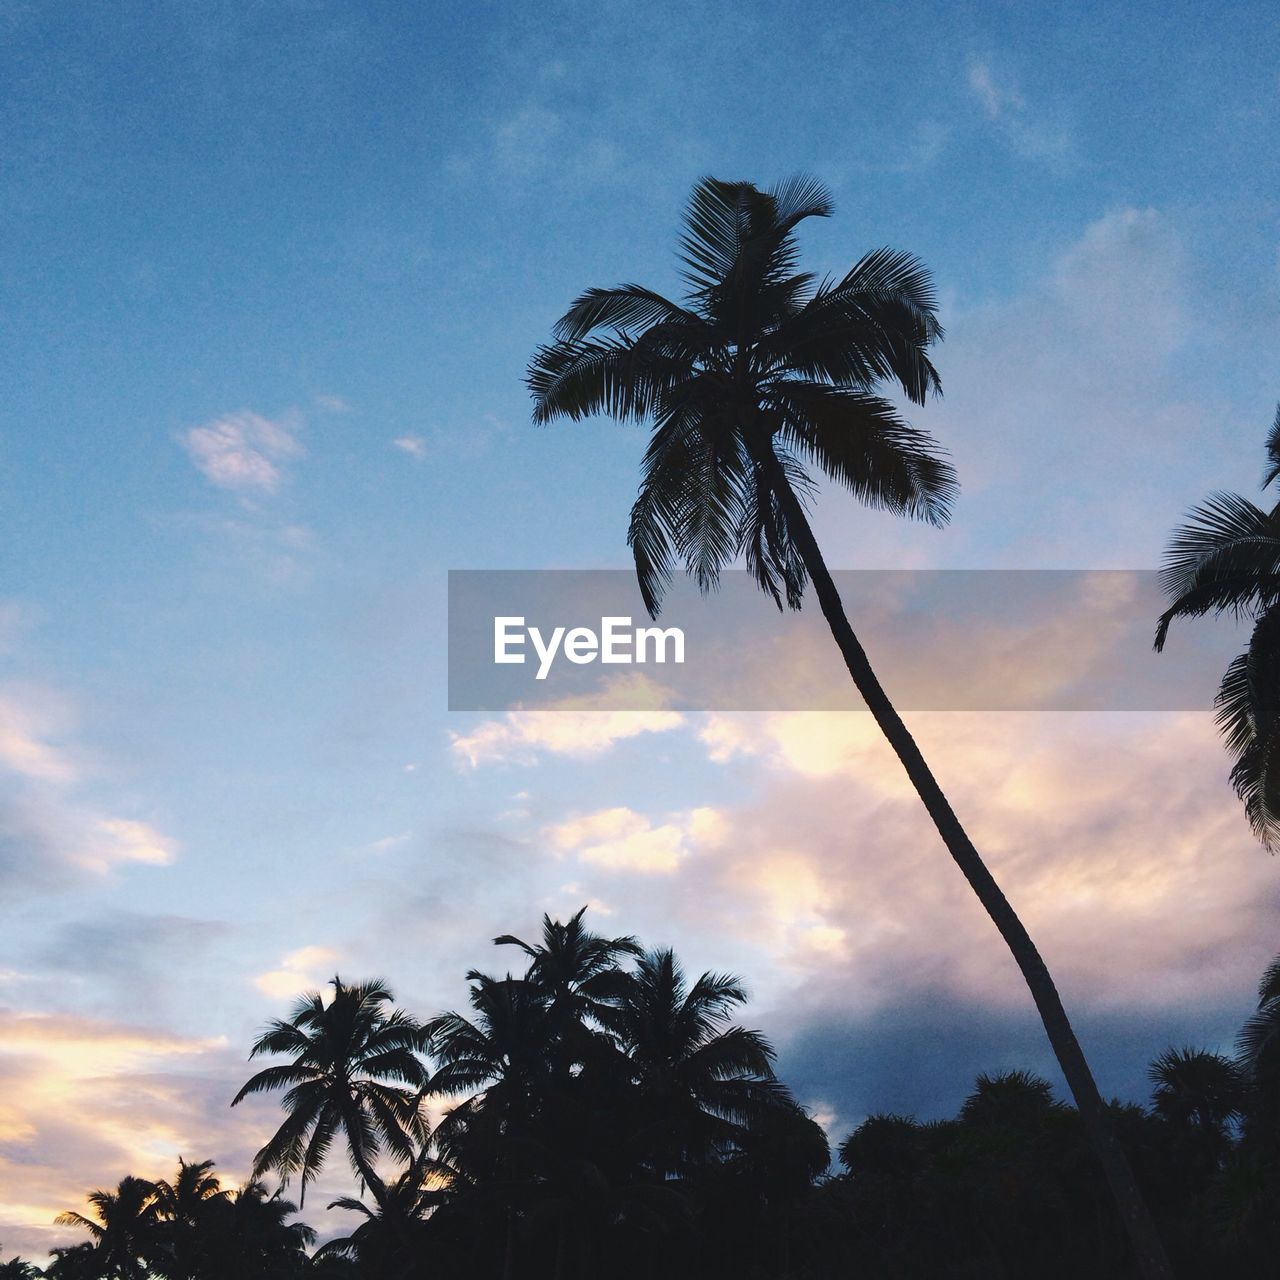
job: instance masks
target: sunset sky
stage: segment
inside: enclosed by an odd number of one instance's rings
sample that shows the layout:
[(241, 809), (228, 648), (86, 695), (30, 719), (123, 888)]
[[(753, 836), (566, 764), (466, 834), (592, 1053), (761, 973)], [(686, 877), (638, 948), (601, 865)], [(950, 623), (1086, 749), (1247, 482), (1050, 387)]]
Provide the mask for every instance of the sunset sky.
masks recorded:
[[(229, 1110), (256, 1029), (327, 978), (381, 975), (419, 1016), (463, 1004), (466, 969), (516, 963), (488, 941), (590, 903), (595, 928), (676, 946), (689, 968), (739, 972), (754, 996), (746, 1017), (778, 1044), (780, 1073), (837, 1140), (874, 1109), (938, 1115), (956, 1108), (976, 1072), (1023, 1065), (1057, 1078), (1022, 981), (865, 714), (567, 710), (485, 716), (447, 711), (445, 607), (448, 569), (621, 568), (644, 431), (604, 422), (533, 429), (522, 375), (528, 356), (581, 288), (633, 279), (676, 293), (680, 207), (701, 175), (768, 183), (802, 170), (831, 186), (837, 214), (802, 230), (806, 266), (834, 274), (882, 243), (917, 253), (935, 273), (947, 339), (935, 354), (946, 397), (913, 415), (951, 450), (964, 489), (950, 528), (917, 527), (824, 493), (815, 526), (834, 568), (1153, 568), (1178, 517), (1214, 488), (1258, 495), (1264, 436), (1280, 397), (1276, 151), (1280, 53), (1273, 5), (851, 5), (299, 3), (5, 5), (0, 11), (0, 661), (0, 1257), (76, 1238), (50, 1223), (89, 1189), (208, 1157), (235, 1183), (279, 1119), (272, 1097)], [(1170, 1043), (1228, 1047), (1279, 940), (1280, 866), (1250, 839), (1211, 720), (1211, 680), (1177, 713), (920, 712), (909, 716), (927, 755), (1053, 968), (1105, 1093), (1144, 1100), (1146, 1063)], [(1061, 655), (1052, 646), (1019, 658), (1051, 685)], [(337, 1159), (307, 1210), (344, 1182)]]

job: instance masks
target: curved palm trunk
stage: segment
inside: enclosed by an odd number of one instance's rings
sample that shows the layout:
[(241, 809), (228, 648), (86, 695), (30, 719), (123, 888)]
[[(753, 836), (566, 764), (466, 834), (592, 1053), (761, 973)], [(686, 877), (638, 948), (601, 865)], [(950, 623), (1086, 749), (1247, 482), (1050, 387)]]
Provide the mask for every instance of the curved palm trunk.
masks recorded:
[(1172, 1270), (1158, 1233), (1123, 1150), (1113, 1132), (1102, 1099), (1049, 972), (1031, 938), (963, 828), (913, 738), (884, 691), (850, 623), (805, 514), (770, 445), (752, 450), (780, 501), (789, 530), (812, 581), (823, 612), (856, 687), (912, 782), (946, 847), (1007, 944), (1024, 977), (1122, 1217), (1144, 1280), (1172, 1280)]

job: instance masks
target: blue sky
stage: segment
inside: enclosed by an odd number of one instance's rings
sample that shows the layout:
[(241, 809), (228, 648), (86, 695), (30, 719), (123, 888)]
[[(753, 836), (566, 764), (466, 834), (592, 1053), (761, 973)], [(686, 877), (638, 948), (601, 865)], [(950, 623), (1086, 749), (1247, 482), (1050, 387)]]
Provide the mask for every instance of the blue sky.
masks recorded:
[[(751, 1013), (781, 1044), (783, 1072), (840, 1137), (869, 1108), (954, 1106), (973, 1071), (1011, 1061), (1049, 1068), (1014, 974), (861, 719), (552, 713), (552, 721), (446, 712), (443, 603), (448, 568), (619, 567), (643, 433), (602, 423), (535, 431), (521, 379), (527, 357), (580, 288), (635, 278), (674, 291), (679, 209), (702, 174), (767, 182), (808, 170), (833, 188), (837, 216), (804, 231), (808, 265), (834, 272), (883, 242), (918, 253), (935, 273), (949, 337), (936, 356), (947, 395), (916, 416), (953, 450), (965, 492), (948, 531), (909, 527), (827, 495), (816, 524), (838, 567), (1151, 567), (1180, 512), (1213, 487), (1254, 492), (1277, 390), (1277, 36), (1271, 6), (761, 5), (124, 5), (7, 6), (0, 16), (0, 378), (0, 754), (1, 1048), (0, 1240), (37, 1251), (55, 1240), (48, 1220), (88, 1187), (206, 1153), (236, 1177), (274, 1120), (272, 1106), (226, 1112), (254, 1028), (328, 973), (383, 973), (420, 1013), (462, 1000), (466, 967), (499, 964), (486, 939), (592, 900), (601, 926), (679, 945), (692, 966), (734, 966), (759, 995)], [(915, 723), (1060, 975), (1109, 1090), (1140, 1096), (1144, 1063), (1173, 1039), (1228, 1039), (1275, 944), (1276, 873), (1237, 813), (1208, 716), (954, 715)]]

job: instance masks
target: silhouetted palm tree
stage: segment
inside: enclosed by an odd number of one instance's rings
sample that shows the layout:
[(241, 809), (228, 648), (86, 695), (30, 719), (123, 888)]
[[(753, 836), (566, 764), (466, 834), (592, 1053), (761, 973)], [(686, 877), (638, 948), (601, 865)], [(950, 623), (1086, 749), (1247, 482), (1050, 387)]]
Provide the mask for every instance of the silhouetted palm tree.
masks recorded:
[(102, 1269), (101, 1258), (94, 1244), (87, 1242), (76, 1245), (56, 1247), (51, 1250), (52, 1261), (45, 1270), (44, 1275), (50, 1280), (102, 1280), (108, 1273)]
[(42, 1274), (36, 1267), (18, 1256), (6, 1262), (0, 1263), (0, 1280), (36, 1280)]
[(642, 949), (634, 937), (605, 938), (590, 931), (582, 923), (587, 907), (582, 907), (566, 924), (543, 915), (542, 941), (534, 946), (509, 933), (494, 939), (496, 945), (513, 945), (521, 948), (531, 961), (524, 977), (546, 1001), (553, 1034), (561, 1036), (589, 1022), (608, 1027), (622, 979), (618, 961), (641, 954)]
[(638, 1092), (637, 1105), (641, 1149), (659, 1175), (679, 1173), (729, 1149), (746, 1124), (768, 1107), (784, 1105), (788, 1099), (772, 1070), (773, 1050), (760, 1032), (729, 1025), (730, 1013), (747, 998), (738, 978), (704, 972), (690, 987), (671, 949), (645, 953), (629, 975), (618, 1008), (617, 1027)]
[(689, 293), (683, 306), (639, 285), (589, 289), (574, 302), (555, 328), (556, 342), (538, 349), (527, 372), (536, 423), (601, 414), (654, 424), (628, 534), (645, 603), (654, 615), (678, 560), (706, 591), (715, 585), (722, 567), (738, 556), (772, 599), (797, 607), (810, 580), (851, 677), (909, 776), (953, 858), (1004, 938), (1024, 976), (1130, 1233), (1143, 1273), (1151, 1279), (1170, 1275), (1164, 1252), (1049, 972), (1021, 922), (969, 839), (910, 733), (889, 700), (851, 626), (805, 514), (808, 462), (873, 506), (943, 524), (956, 491), (955, 474), (927, 435), (911, 427), (874, 388), (890, 380), (917, 404), (940, 386), (927, 349), (942, 334), (926, 269), (912, 256), (882, 248), (863, 257), (841, 280), (819, 282), (797, 270), (796, 228), (805, 218), (831, 214), (829, 193), (817, 182), (796, 178), (767, 193), (750, 184), (704, 179), (695, 189), (688, 209), (682, 256)]
[(166, 1280), (202, 1280), (207, 1272), (207, 1244), (215, 1227), (210, 1218), (230, 1197), (213, 1172), (214, 1162), (210, 1160), (189, 1164), (180, 1157), (178, 1174), (172, 1183), (162, 1180), (155, 1183), (155, 1203), (159, 1221), (156, 1232), (159, 1248), (151, 1268)]
[[(1201, 503), (1172, 535), (1161, 574), (1162, 587), (1173, 602), (1159, 619), (1154, 648), (1162, 651), (1173, 619), (1228, 614), (1253, 622), (1249, 647), (1229, 664), (1215, 700), (1217, 722), (1235, 762), (1230, 777), (1256, 836), (1272, 850), (1280, 840), (1280, 608), (1280, 503), (1266, 511), (1239, 495), (1219, 491)], [(1280, 476), (1280, 408), (1266, 442), (1267, 466), (1263, 482), (1264, 489)]]
[(127, 1175), (114, 1191), (95, 1190), (87, 1197), (96, 1215), (96, 1221), (74, 1210), (57, 1215), (56, 1224), (81, 1227), (90, 1233), (100, 1275), (125, 1280), (143, 1280), (147, 1273), (146, 1260), (158, 1252), (159, 1242), (157, 1236), (158, 1210), (153, 1183)]
[(400, 1010), (387, 1011), (394, 996), (381, 980), (348, 986), (335, 976), (332, 999), (326, 1005), (320, 993), (310, 993), (299, 1000), (289, 1021), (274, 1020), (253, 1045), (250, 1057), (266, 1054), (290, 1055), (293, 1063), (268, 1067), (251, 1078), (232, 1100), (232, 1107), (251, 1094), (287, 1088), (284, 1103), (288, 1117), (256, 1157), (252, 1176), (276, 1169), (285, 1183), (293, 1174), (299, 1174), (302, 1192), (324, 1163), (336, 1136), (344, 1135), (353, 1170), (381, 1204), (386, 1189), (375, 1167), (383, 1149), (401, 1162), (410, 1162), (430, 1137), (421, 1104), (428, 1081), (427, 1069), (417, 1055), (426, 1046), (422, 1025)]
[(422, 1232), (423, 1223), (430, 1211), (444, 1201), (452, 1178), (452, 1170), (421, 1151), (396, 1180), (389, 1184), (383, 1203), (372, 1208), (354, 1197), (342, 1197), (328, 1204), (330, 1209), (339, 1208), (359, 1214), (363, 1219), (349, 1236), (330, 1241), (317, 1251), (317, 1256), (340, 1255), (358, 1263), (361, 1276), (373, 1280), (397, 1280), (422, 1266), (429, 1249)]
[(1269, 1063), (1273, 1069), (1280, 1070), (1280, 955), (1268, 967), (1259, 985), (1257, 1010), (1247, 1021), (1239, 1036), (1238, 1050), (1248, 1072), (1255, 1073)]
[(1240, 1116), (1244, 1103), (1244, 1084), (1239, 1068), (1230, 1059), (1204, 1050), (1170, 1048), (1154, 1060), (1148, 1073), (1153, 1085), (1153, 1104), (1155, 1112), (1176, 1124), (1194, 1125), (1207, 1135), (1225, 1139), (1228, 1124)]

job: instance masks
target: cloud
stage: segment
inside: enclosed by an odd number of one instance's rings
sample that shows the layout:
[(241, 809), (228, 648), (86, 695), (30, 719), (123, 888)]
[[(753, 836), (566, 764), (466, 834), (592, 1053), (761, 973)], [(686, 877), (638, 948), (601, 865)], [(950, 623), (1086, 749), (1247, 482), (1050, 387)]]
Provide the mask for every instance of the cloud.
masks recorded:
[(31, 1255), (78, 1238), (78, 1233), (51, 1226), (56, 1213), (81, 1205), (89, 1187), (111, 1185), (127, 1172), (154, 1177), (170, 1174), (179, 1152), (198, 1159), (211, 1154), (225, 1167), (244, 1166), (257, 1141), (244, 1117), (229, 1112), (226, 1105), (242, 1066), (219, 1037), (193, 1038), (131, 1024), (84, 1017), (0, 1008), (0, 1236), (8, 1247)]
[(344, 399), (340, 396), (321, 394), (313, 397), (313, 402), (317, 409), (327, 413), (336, 414), (347, 414), (353, 412), (353, 407)]
[(286, 999), (316, 988), (323, 982), (321, 975), (331, 970), (338, 959), (338, 952), (330, 948), (317, 945), (311, 945), (295, 950), (282, 957), (279, 968), (260, 974), (253, 978), (253, 985), (260, 991), (274, 999)]
[(582, 758), (600, 755), (621, 741), (643, 734), (668, 732), (684, 723), (681, 714), (661, 708), (668, 695), (663, 689), (641, 675), (606, 681), (598, 692), (581, 697), (563, 699), (539, 711), (514, 710), (500, 720), (484, 721), (468, 734), (450, 733), (452, 754), (470, 767), (495, 763), (531, 764), (541, 752)]
[(0, 694), (0, 767), (28, 778), (48, 782), (71, 782), (77, 777), (77, 770), (65, 753), (45, 739), (58, 732), (66, 715), (60, 698), (46, 694), (38, 698), (16, 696), (11, 694)]
[(550, 826), (544, 832), (544, 837), (553, 849), (574, 854), (580, 862), (598, 865), (610, 870), (660, 874), (673, 873), (696, 845), (714, 846), (723, 835), (724, 819), (716, 809), (705, 807), (674, 815), (670, 820), (655, 826), (649, 818), (626, 807), (616, 807), (578, 816)]
[(297, 437), (301, 423), (295, 414), (288, 414), (278, 420), (272, 420), (250, 411), (242, 411), (187, 430), (179, 437), (192, 461), (205, 477), (216, 486), (244, 494), (270, 494), (277, 491), (283, 479), (282, 465), (306, 452)]
[(392, 445), (419, 462), (425, 458), (427, 451), (426, 441), (423, 437), (414, 435), (405, 435), (392, 440)]
[(100, 875), (127, 863), (166, 865), (174, 859), (179, 842), (143, 819), (104, 811), (81, 796), (86, 766), (66, 744), (73, 718), (68, 699), (53, 690), (27, 688), (0, 693), (0, 885), (11, 894), (21, 887), (47, 889), (66, 883), (86, 871)]
[(1049, 119), (1031, 108), (1014, 79), (996, 70), (989, 59), (970, 59), (967, 70), (967, 85), (979, 103), (986, 118), (1016, 153), (1025, 158), (1049, 163), (1057, 168), (1075, 160), (1075, 144), (1070, 129), (1062, 122)]

